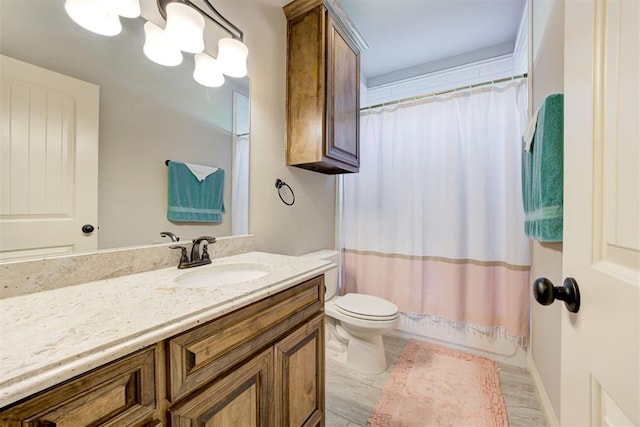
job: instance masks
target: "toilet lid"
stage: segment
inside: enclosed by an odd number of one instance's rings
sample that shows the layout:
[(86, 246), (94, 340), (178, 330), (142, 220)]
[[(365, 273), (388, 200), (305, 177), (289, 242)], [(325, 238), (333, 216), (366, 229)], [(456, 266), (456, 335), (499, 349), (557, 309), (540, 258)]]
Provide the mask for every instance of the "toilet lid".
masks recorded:
[(373, 320), (384, 320), (396, 318), (398, 314), (398, 306), (385, 299), (369, 295), (348, 293), (336, 301), (336, 308), (344, 314), (350, 316), (362, 319)]

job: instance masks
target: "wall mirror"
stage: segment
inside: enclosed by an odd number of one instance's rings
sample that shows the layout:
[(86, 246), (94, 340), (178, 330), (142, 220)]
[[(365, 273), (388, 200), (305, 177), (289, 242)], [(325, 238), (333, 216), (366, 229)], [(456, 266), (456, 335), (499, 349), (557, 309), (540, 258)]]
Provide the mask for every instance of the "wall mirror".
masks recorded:
[[(143, 53), (145, 18), (122, 19), (123, 32), (113, 37), (103, 37), (85, 30), (73, 22), (65, 13), (63, 0), (3, 0), (0, 4), (0, 51), (3, 55), (99, 86), (99, 115), (97, 179), (97, 250), (168, 242), (159, 232), (170, 231), (186, 240), (202, 235), (223, 236), (248, 233), (249, 80), (227, 77), (224, 85), (217, 88), (207, 88), (196, 83), (192, 77), (194, 64), (193, 54), (184, 54), (183, 64), (173, 67), (163, 67), (148, 60)], [(174, 223), (167, 220), (167, 160), (221, 167), (225, 170), (224, 201), (226, 212), (221, 223)], [(0, 260), (73, 252), (69, 247), (51, 248), (45, 252), (24, 249), (2, 256), (4, 242), (0, 242)], [(14, 173), (7, 175), (5, 166), (14, 160), (15, 156), (3, 141), (1, 156), (3, 164), (3, 192), (20, 167), (14, 166)], [(0, 217), (3, 236), (10, 235), (13, 213), (4, 201)], [(148, 20), (160, 19), (154, 1), (142, 1), (143, 14)], [(15, 179), (23, 185), (17, 193), (28, 200), (40, 197), (30, 193), (28, 179)], [(4, 102), (11, 98), (3, 82)], [(36, 170), (43, 168), (31, 165), (25, 160), (21, 164)], [(84, 200), (72, 200), (71, 205), (80, 206)], [(37, 219), (37, 211), (31, 218)]]

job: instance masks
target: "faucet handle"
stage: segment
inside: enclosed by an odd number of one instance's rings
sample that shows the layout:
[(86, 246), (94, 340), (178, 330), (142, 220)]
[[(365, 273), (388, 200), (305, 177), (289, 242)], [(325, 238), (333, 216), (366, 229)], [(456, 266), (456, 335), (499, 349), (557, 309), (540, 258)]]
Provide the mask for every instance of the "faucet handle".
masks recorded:
[(203, 243), (203, 247), (201, 257), (202, 260), (209, 259), (210, 259), (210, 257), (208, 251), (208, 243)]
[(180, 249), (181, 251), (181, 256), (179, 264), (179, 267), (184, 264), (185, 264), (189, 262), (189, 258), (187, 254), (187, 249), (185, 246), (179, 245), (172, 245), (168, 247), (171, 249)]

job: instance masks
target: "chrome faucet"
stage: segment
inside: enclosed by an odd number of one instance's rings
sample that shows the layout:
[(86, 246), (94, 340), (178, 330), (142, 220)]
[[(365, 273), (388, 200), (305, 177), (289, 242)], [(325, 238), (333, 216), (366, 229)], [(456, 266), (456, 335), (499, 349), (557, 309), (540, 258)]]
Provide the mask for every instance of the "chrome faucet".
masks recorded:
[[(212, 262), (208, 253), (208, 244), (217, 242), (215, 238), (210, 236), (202, 236), (193, 240), (190, 258), (187, 254), (187, 247), (180, 245), (172, 245), (168, 247), (171, 249), (181, 249), (181, 255), (178, 267), (180, 269), (189, 268), (209, 264)], [(200, 248), (202, 245), (202, 253), (200, 253)]]

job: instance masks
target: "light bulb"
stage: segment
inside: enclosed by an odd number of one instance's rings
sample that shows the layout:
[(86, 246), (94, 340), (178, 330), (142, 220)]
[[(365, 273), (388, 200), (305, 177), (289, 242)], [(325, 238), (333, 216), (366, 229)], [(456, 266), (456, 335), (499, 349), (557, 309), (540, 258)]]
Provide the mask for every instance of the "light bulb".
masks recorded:
[(123, 17), (130, 18), (135, 18), (141, 15), (141, 11), (140, 4), (139, 0), (102, 0), (108, 12), (119, 15)]
[(217, 60), (205, 53), (199, 53), (194, 56), (195, 62), (195, 69), (193, 75), (194, 79), (201, 85), (209, 87), (218, 87), (223, 85), (225, 80)]
[(182, 51), (193, 53), (198, 53), (204, 51), (204, 42), (203, 38), (205, 22), (204, 17), (195, 9), (185, 4), (173, 2), (166, 5), (166, 24), (165, 29), (166, 33)]
[(144, 26), (145, 38), (143, 49), (145, 56), (155, 63), (166, 66), (174, 66), (178, 65), (182, 62), (183, 58), (182, 54), (178, 48), (167, 36), (164, 30), (152, 22), (146, 22)]
[(82, 27), (92, 32), (106, 36), (114, 36), (120, 33), (122, 28), (118, 15), (110, 12), (105, 7), (104, 0), (65, 0), (65, 10), (72, 20)]
[(247, 75), (247, 64), (248, 48), (241, 41), (230, 38), (223, 38), (218, 41), (218, 54), (217, 58), (223, 73), (231, 77), (243, 77)]

